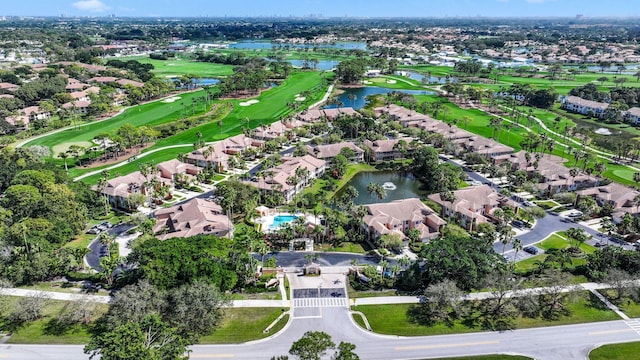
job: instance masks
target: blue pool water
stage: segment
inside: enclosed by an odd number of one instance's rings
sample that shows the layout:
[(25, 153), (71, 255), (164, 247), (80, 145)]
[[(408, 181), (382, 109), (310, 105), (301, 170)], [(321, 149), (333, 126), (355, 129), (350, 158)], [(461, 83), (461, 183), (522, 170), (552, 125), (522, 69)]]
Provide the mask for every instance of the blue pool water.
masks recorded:
[(274, 217), (274, 220), (270, 227), (270, 229), (275, 229), (280, 227), (284, 224), (289, 223), (297, 219), (299, 217), (292, 215), (278, 215)]

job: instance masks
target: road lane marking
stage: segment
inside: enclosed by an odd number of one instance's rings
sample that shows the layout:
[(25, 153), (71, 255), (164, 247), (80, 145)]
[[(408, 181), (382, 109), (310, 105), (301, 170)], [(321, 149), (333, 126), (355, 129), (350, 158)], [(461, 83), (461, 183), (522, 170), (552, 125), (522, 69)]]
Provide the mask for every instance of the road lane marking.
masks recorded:
[(415, 346), (397, 347), (393, 350), (400, 351), (418, 350), (425, 349), (436, 349), (440, 348), (461, 347), (471, 346), (486, 345), (495, 345), (500, 343), (500, 341), (486, 341), (484, 342), (461, 343), (457, 344), (447, 344), (433, 345)]
[(195, 358), (232, 358), (236, 356), (233, 354), (190, 354), (189, 357), (190, 358), (194, 359)]
[(611, 334), (618, 333), (634, 331), (633, 329), (622, 329), (620, 330), (614, 330), (604, 331), (590, 332), (587, 334), (591, 336), (596, 335)]
[(311, 319), (322, 318), (322, 316), (320, 315), (318, 316), (293, 316), (292, 319)]

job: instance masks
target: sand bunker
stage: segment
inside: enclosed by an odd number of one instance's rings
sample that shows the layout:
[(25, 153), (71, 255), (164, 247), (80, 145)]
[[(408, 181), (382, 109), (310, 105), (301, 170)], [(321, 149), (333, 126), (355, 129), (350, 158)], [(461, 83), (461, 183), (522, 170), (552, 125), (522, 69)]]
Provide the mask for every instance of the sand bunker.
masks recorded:
[(386, 80), (386, 83), (389, 84), (396, 84), (396, 80)]
[(373, 84), (371, 81), (365, 80), (364, 79), (363, 83), (368, 85)]
[(297, 96), (294, 100), (298, 102), (301, 102), (306, 100), (306, 97), (301, 96)]
[(249, 100), (245, 102), (240, 102), (239, 105), (244, 107), (245, 106), (249, 106), (254, 104), (259, 103), (259, 100), (258, 100), (252, 99), (254, 100)]
[(175, 97), (172, 97), (162, 100), (163, 103), (172, 103), (181, 99), (181, 98), (177, 96), (173, 96)]

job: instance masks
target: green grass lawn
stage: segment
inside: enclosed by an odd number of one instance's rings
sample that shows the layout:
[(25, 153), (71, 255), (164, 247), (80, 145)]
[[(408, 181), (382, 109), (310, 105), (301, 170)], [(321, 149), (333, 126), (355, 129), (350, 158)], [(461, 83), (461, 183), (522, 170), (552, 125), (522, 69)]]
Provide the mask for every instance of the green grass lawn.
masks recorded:
[(347, 252), (352, 253), (363, 254), (367, 251), (363, 248), (362, 244), (349, 242), (344, 242), (339, 245), (335, 247), (331, 246), (332, 245), (328, 243), (320, 244), (315, 244), (320, 250), (318, 251), (337, 252)]
[[(560, 236), (554, 233), (546, 239), (535, 245), (538, 247), (546, 251), (553, 249), (561, 250), (562, 249), (569, 248), (572, 244), (562, 236), (566, 237), (562, 232)], [(521, 261), (517, 262), (515, 270), (520, 273), (525, 273), (533, 270), (537, 268), (539, 263), (544, 262), (548, 255), (545, 253), (533, 256)], [(588, 254), (595, 252), (596, 248), (586, 243), (582, 243), (578, 245), (582, 252)], [(586, 264), (586, 259), (582, 258), (572, 258), (572, 263), (569, 267), (575, 267), (581, 265)]]
[[(26, 144), (25, 147), (36, 145), (46, 146), (53, 150), (57, 146), (64, 143), (89, 142), (99, 134), (104, 134), (113, 132), (125, 124), (130, 124), (137, 127), (142, 126), (153, 126), (169, 122), (192, 115), (191, 107), (192, 99), (197, 99), (203, 96), (204, 91), (198, 91), (176, 95), (182, 99), (172, 103), (167, 103), (160, 100), (130, 108), (121, 114), (105, 121), (87, 124), (78, 128), (72, 128), (56, 133), (36, 139)], [(194, 115), (200, 115), (205, 112), (201, 101), (194, 109)], [(184, 102), (185, 107), (181, 106)], [(57, 154), (53, 152), (54, 157)]]
[(132, 60), (136, 60), (142, 63), (148, 63), (153, 65), (155, 69), (151, 71), (158, 76), (167, 78), (172, 77), (177, 77), (188, 74), (196, 75), (205, 78), (215, 78), (232, 74), (234, 65), (227, 65), (193, 61), (187, 58), (178, 57), (166, 60), (159, 60), (151, 59), (147, 56), (134, 56), (132, 57), (123, 57), (117, 59), (123, 61)]
[[(28, 323), (14, 331), (12, 336), (7, 343), (14, 344), (86, 344), (89, 340), (88, 327), (83, 325), (76, 325), (60, 333), (53, 331), (50, 325), (52, 321), (56, 318), (67, 302), (56, 300), (48, 300), (43, 312), (43, 317), (39, 320)], [(96, 304), (96, 309), (92, 319), (97, 319), (101, 314), (107, 311), (108, 304)], [(16, 297), (9, 297), (10, 301), (17, 301)], [(1, 322), (0, 329), (3, 328)]]
[(627, 343), (606, 345), (597, 348), (591, 351), (589, 355), (589, 360), (624, 360), (633, 359), (637, 358), (640, 353), (640, 342), (631, 342)]
[(288, 316), (283, 317), (268, 333), (262, 333), (283, 311), (279, 308), (231, 308), (226, 310), (225, 316), (219, 328), (211, 335), (205, 336), (199, 339), (201, 344), (227, 344), (240, 343), (263, 338), (270, 336), (282, 329), (288, 320)]
[[(568, 248), (572, 245), (563, 233), (560, 235), (554, 233), (549, 237), (540, 243), (536, 245), (546, 251), (552, 249), (563, 249)], [(596, 248), (586, 243), (581, 243), (578, 247), (584, 252), (588, 254), (595, 252)]]
[[(396, 76), (382, 76), (384, 77), (373, 78), (365, 80), (372, 83), (371, 86), (376, 86), (393, 89), (425, 90), (420, 82), (406, 77)], [(388, 80), (392, 80), (396, 82), (389, 83)]]
[(623, 296), (619, 299), (616, 298), (617, 294), (614, 289), (602, 289), (604, 290), (599, 290), (599, 292), (617, 306), (621, 311), (627, 315), (632, 318), (640, 317), (640, 303), (635, 302), (627, 296), (623, 294)]
[[(480, 327), (468, 327), (457, 321), (450, 327), (443, 324), (438, 324), (428, 327), (410, 321), (406, 313), (414, 304), (401, 304), (399, 305), (377, 305), (355, 306), (353, 310), (361, 311), (365, 314), (374, 332), (384, 334), (404, 336), (419, 336), (463, 333), (483, 331)], [(516, 328), (525, 328), (562, 325), (589, 322), (605, 321), (618, 319), (617, 315), (602, 304), (591, 293), (584, 291), (579, 293), (566, 306), (572, 314), (553, 321), (537, 318), (533, 319), (520, 317), (516, 318)]]

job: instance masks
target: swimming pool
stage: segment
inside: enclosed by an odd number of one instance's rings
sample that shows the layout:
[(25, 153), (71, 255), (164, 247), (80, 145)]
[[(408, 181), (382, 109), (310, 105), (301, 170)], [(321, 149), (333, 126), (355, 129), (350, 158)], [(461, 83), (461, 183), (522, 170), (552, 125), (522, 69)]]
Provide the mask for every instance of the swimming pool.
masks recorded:
[(272, 223), (269, 227), (269, 229), (276, 229), (280, 227), (284, 224), (289, 223), (297, 219), (298, 217), (294, 215), (279, 215), (275, 216)]

